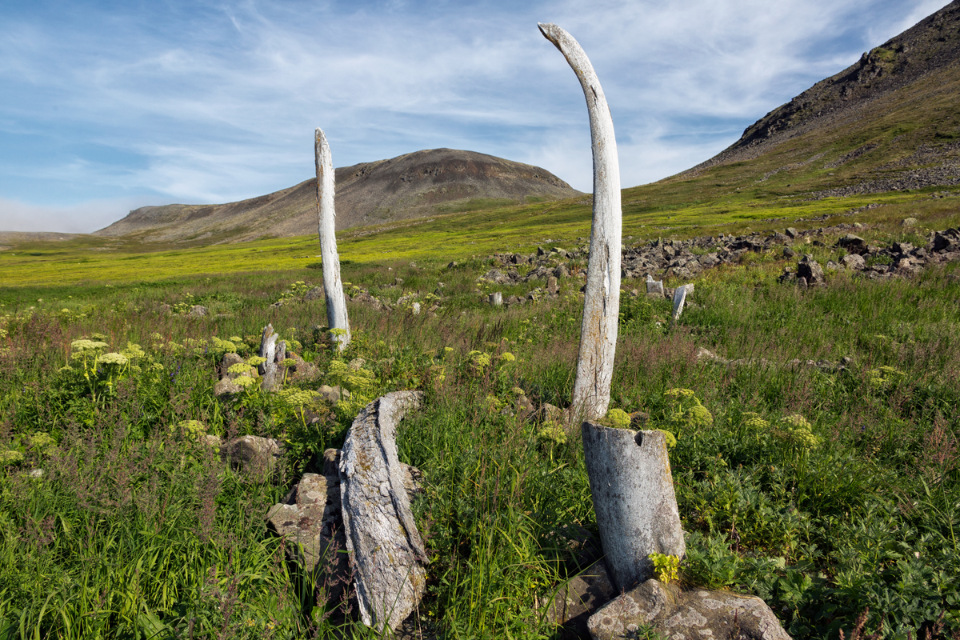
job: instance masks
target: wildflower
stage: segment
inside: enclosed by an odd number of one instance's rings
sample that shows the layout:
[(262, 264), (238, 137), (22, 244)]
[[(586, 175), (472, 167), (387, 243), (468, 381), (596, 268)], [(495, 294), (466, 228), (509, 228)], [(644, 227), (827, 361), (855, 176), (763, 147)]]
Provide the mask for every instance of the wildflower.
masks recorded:
[(813, 433), (811, 424), (801, 415), (797, 414), (793, 414), (782, 418), (777, 422), (776, 436), (777, 435), (790, 444), (802, 449), (810, 449), (816, 447), (820, 442), (820, 438)]
[(867, 376), (868, 384), (875, 389), (881, 391), (887, 390), (897, 385), (906, 375), (903, 371), (890, 366), (882, 366), (877, 369), (872, 369), (867, 372)]
[(624, 410), (617, 408), (609, 410), (605, 417), (601, 421), (601, 423), (608, 427), (624, 429), (629, 428), (631, 421), (630, 416)]
[(233, 380), (234, 383), (242, 388), (247, 388), (257, 384), (257, 380), (251, 377), (241, 376)]
[(20, 451), (5, 449), (0, 449), (0, 467), (16, 465), (22, 463), (24, 460), (24, 455)]
[(310, 404), (320, 398), (320, 394), (314, 391), (295, 388), (289, 388), (279, 391), (277, 395), (288, 405), (295, 408), (299, 408)]
[(741, 423), (745, 429), (753, 431), (766, 431), (769, 427), (769, 422), (763, 419), (758, 413), (752, 412), (744, 412), (741, 417)]
[(42, 456), (48, 456), (56, 446), (56, 442), (52, 436), (44, 432), (37, 432), (29, 437), (28, 442), (31, 449), (32, 449)]
[(677, 444), (677, 440), (675, 435), (669, 431), (662, 429), (655, 429), (664, 435), (665, 439), (665, 443), (668, 449), (674, 448)]
[(96, 350), (107, 348), (108, 344), (102, 341), (87, 339), (79, 339), (71, 342), (71, 350), (76, 353), (81, 353), (89, 351), (98, 351)]
[(266, 358), (259, 356), (250, 356), (246, 361), (248, 365), (257, 366), (266, 362)]
[(139, 344), (128, 342), (125, 348), (120, 353), (130, 359), (138, 359), (146, 356), (146, 353)]
[(516, 361), (516, 357), (512, 353), (508, 352), (504, 352), (499, 355), (499, 360), (504, 364), (510, 363)]
[(558, 445), (566, 443), (567, 439), (567, 434), (561, 425), (552, 421), (548, 421), (543, 423), (536, 436), (542, 441), (551, 442)]
[(128, 358), (120, 353), (112, 352), (98, 356), (96, 362), (99, 364), (110, 364), (119, 366), (123, 366), (129, 363)]
[(174, 434), (178, 433), (189, 438), (197, 438), (206, 432), (206, 426), (200, 421), (190, 419), (192, 420), (183, 420), (169, 427), (169, 431)]
[(252, 375), (254, 371), (254, 367), (249, 364), (245, 363), (237, 363), (232, 365), (227, 369), (227, 373), (234, 376)]

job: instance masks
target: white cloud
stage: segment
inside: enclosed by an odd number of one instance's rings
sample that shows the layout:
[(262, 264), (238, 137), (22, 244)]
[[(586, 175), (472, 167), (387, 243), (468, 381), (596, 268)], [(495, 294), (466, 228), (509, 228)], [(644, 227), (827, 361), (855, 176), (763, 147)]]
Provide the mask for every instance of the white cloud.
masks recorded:
[(67, 233), (90, 233), (102, 228), (123, 217), (132, 209), (145, 205), (142, 198), (89, 201), (69, 206), (48, 206), (32, 204), (0, 197), (0, 231), (55, 231)]
[[(939, 8), (944, 0), (918, 0), (907, 8), (891, 0), (698, 0), (597, 0), (587, 10), (579, 0), (504, 5), (439, 3), (427, 10), (401, 1), (346, 7), (339, 3), (250, 0), (226, 3), (173, 1), (108, 15), (87, 6), (87, 21), (69, 27), (0, 16), (0, 135), (30, 135), (63, 141), (55, 156), (30, 162), (0, 156), (0, 166), (16, 168), (17, 174), (51, 181), (64, 200), (87, 201), (95, 186), (104, 199), (138, 192), (151, 201), (220, 202), (271, 192), (308, 178), (313, 170), (313, 129), (320, 125), (330, 138), (336, 165), (342, 166), (439, 146), (467, 148), (543, 166), (583, 191), (591, 189), (589, 135), (582, 92), (561, 55), (537, 32), (536, 21), (555, 21), (577, 37), (595, 64), (616, 121), (624, 186), (647, 182), (695, 165), (736, 140), (743, 128), (819, 80), (852, 63), (863, 49), (874, 46)], [(82, 147), (93, 141), (118, 157), (88, 160)], [(2, 187), (0, 197), (27, 203), (32, 196)]]

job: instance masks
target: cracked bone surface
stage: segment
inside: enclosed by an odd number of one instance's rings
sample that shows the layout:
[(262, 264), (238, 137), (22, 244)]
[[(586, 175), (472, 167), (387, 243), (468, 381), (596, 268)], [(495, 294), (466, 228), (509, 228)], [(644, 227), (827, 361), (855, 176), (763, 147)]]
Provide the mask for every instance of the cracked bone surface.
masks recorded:
[(399, 461), (396, 445), (396, 426), (406, 412), (419, 406), (423, 393), (414, 391), (399, 391), (387, 394), (364, 408), (351, 425), (344, 444), (339, 465), (342, 511), (347, 548), (352, 558), (358, 604), (363, 622), (381, 634), (387, 626), (395, 630), (417, 606), (425, 590), (427, 556), (422, 539), (414, 521), (404, 483), (404, 469)]
[(334, 203), (335, 185), (335, 173), (332, 162), (332, 156), (328, 142), (322, 130), (318, 127), (315, 131), (315, 156), (317, 183), (317, 200), (319, 235), (321, 250), (322, 270), (326, 302), (328, 326), (332, 329), (338, 329), (345, 333), (337, 332), (334, 336), (341, 351), (350, 341), (350, 329), (340, 272), (340, 266), (335, 234), (335, 207)]
[(557, 25), (539, 23), (541, 33), (560, 50), (580, 81), (586, 99), (591, 131), (594, 177), (593, 215), (581, 334), (571, 411), (572, 418), (598, 419), (605, 415), (609, 404), (618, 326), (621, 267), (622, 218), (620, 180), (617, 149), (611, 114), (600, 83), (590, 61), (580, 45), (570, 34)]

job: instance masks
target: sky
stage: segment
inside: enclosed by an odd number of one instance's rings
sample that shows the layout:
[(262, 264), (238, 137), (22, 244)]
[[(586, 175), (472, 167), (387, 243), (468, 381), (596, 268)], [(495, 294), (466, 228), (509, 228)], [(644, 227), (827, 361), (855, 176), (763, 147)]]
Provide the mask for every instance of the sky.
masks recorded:
[(572, 0), (545, 1), (385, 0), (3, 0), (0, 4), (0, 230), (92, 232), (145, 205), (232, 202), (290, 187), (314, 175), (313, 131), (321, 126), (331, 144), (334, 166), (346, 166), (439, 147), (472, 150), (544, 167), (583, 192), (593, 187), (588, 114), (580, 85), (561, 54), (538, 32), (537, 22), (555, 22), (576, 37), (593, 63), (612, 111), (624, 188), (656, 181), (702, 162), (736, 141), (747, 126), (817, 82), (854, 63), (861, 55), (949, 3), (945, 0)]

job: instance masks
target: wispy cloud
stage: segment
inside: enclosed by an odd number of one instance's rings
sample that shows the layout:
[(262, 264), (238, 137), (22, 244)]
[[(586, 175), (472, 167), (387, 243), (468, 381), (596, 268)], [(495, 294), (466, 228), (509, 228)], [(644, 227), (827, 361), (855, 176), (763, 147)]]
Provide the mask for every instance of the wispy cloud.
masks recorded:
[[(585, 12), (583, 2), (475, 3), (342, 2), (173, 0), (108, 9), (93, 0), (77, 0), (64, 14), (0, 10), (0, 198), (43, 207), (62, 207), (89, 200), (142, 197), (145, 202), (221, 202), (257, 195), (292, 185), (312, 174), (312, 130), (321, 125), (331, 140), (335, 164), (342, 166), (439, 146), (471, 149), (543, 166), (585, 191), (591, 189), (589, 135), (580, 87), (560, 55), (537, 32), (536, 21), (556, 21), (576, 36), (592, 58), (611, 104), (620, 143), (623, 185), (640, 184), (689, 168), (735, 141), (745, 126), (822, 78), (855, 61), (859, 53), (942, 6), (944, 0), (919, 0), (908, 8), (893, 0), (693, 0), (678, 4), (651, 0), (598, 0)], [(10, 227), (14, 219), (0, 209), (0, 228)]]

